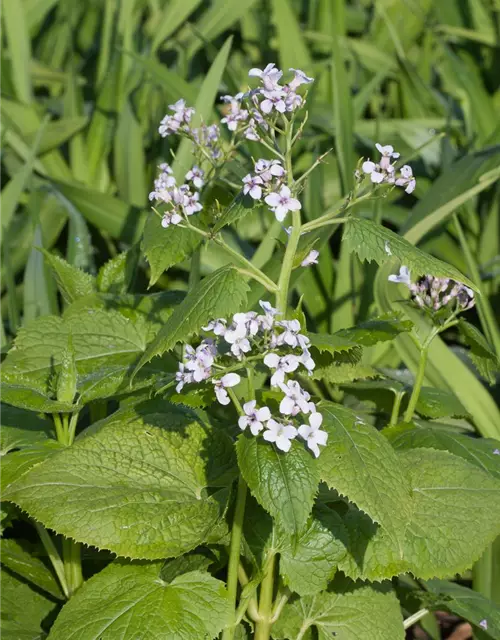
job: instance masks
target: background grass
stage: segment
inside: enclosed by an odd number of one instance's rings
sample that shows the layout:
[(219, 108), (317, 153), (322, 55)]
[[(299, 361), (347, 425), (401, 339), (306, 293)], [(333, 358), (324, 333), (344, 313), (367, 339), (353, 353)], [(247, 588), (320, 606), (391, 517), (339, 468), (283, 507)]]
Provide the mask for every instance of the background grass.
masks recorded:
[[(3, 0), (2, 5), (2, 194), (2, 348), (5, 353), (20, 326), (38, 316), (61, 311), (53, 276), (37, 246), (58, 252), (73, 264), (93, 273), (109, 258), (139, 242), (148, 212), (148, 196), (158, 162), (170, 159), (169, 140), (160, 138), (156, 129), (169, 104), (181, 97), (201, 109), (206, 119), (221, 119), (217, 96), (246, 88), (248, 68), (274, 62), (283, 68), (301, 68), (316, 79), (309, 96), (309, 124), (295, 155), (296, 166), (305, 167), (318, 155), (333, 147), (326, 163), (313, 173), (304, 194), (304, 216), (315, 219), (348, 192), (358, 157), (372, 155), (375, 142), (394, 145), (417, 173), (417, 189), (410, 197), (397, 190), (384, 201), (360, 207), (360, 214), (383, 222), (429, 252), (459, 268), (478, 284), (482, 293), (473, 320), (500, 355), (500, 181), (500, 1), (491, 0), (173, 0)], [(357, 261), (341, 248), (339, 232), (322, 248), (319, 267), (305, 271), (296, 283), (296, 295), (302, 297), (311, 328), (326, 332), (366, 319), (375, 303), (383, 310), (392, 304), (384, 273)], [(500, 415), (494, 393), (474, 375), (461, 347), (452, 340), (431, 356), (426, 382), (457, 394), (470, 412), (479, 433), (500, 438)], [(272, 255), (280, 229), (269, 215), (260, 212), (246, 217), (226, 239), (263, 267)], [(416, 352), (403, 340), (366, 351), (369, 365), (415, 368)], [(500, 603), (500, 552), (492, 548), (476, 568), (475, 586)], [(158, 290), (187, 288), (188, 261), (159, 276), (154, 286)], [(204, 248), (201, 257), (202, 274), (224, 264), (216, 250)], [(149, 265), (141, 259), (132, 290), (144, 291), (151, 277)], [(227, 203), (231, 196), (216, 190), (209, 197)], [(241, 156), (234, 165), (237, 172), (247, 158)], [(185, 163), (189, 161), (189, 149), (183, 150)]]

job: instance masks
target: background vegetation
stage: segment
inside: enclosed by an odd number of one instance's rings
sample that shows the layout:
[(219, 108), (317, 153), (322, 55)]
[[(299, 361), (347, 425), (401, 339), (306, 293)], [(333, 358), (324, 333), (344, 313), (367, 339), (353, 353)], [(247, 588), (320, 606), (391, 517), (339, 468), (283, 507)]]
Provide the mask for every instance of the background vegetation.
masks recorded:
[[(309, 96), (309, 123), (296, 157), (296, 166), (307, 167), (316, 156), (333, 149), (319, 169), (313, 173), (303, 199), (306, 219), (317, 218), (349, 191), (358, 157), (373, 154), (374, 143), (391, 144), (414, 166), (418, 187), (411, 197), (395, 191), (383, 203), (360, 205), (363, 215), (377, 219), (436, 256), (459, 268), (483, 290), (472, 318), (499, 355), (500, 269), (500, 73), (500, 2), (494, 0), (214, 0), (6, 0), (2, 3), (2, 240), (2, 351), (7, 352), (19, 327), (39, 316), (59, 313), (63, 307), (52, 272), (39, 248), (54, 250), (74, 265), (95, 274), (108, 259), (138, 245), (149, 212), (148, 197), (158, 163), (170, 157), (169, 143), (156, 133), (169, 104), (182, 97), (203, 111), (207, 119), (223, 117), (217, 96), (246, 89), (248, 68), (274, 62), (283, 68), (301, 68), (316, 79)], [(340, 250), (338, 232), (322, 248), (319, 266), (305, 271), (295, 285), (312, 329), (325, 333), (366, 320), (374, 304), (387, 311), (396, 292), (387, 287), (386, 274)], [(430, 357), (426, 383), (457, 395), (472, 419), (452, 422), (454, 429), (500, 439), (499, 392), (478, 377), (453, 334), (446, 343), (438, 339)], [(225, 239), (262, 268), (285, 236), (271, 214), (259, 212), (246, 216)], [(168, 265), (132, 250), (132, 266), (125, 285), (132, 293), (186, 289), (191, 263), (178, 260)], [(415, 370), (417, 354), (411, 343), (402, 339), (365, 350), (365, 365)], [(500, 604), (500, 546), (497, 542), (475, 567), (473, 587)], [(226, 258), (213, 249), (203, 248), (200, 269), (203, 275), (221, 266)], [(226, 204), (230, 197), (221, 191), (210, 194), (214, 206)], [(426, 630), (439, 638), (430, 618)], [(253, 247), (265, 237), (257, 255)], [(374, 403), (368, 391), (362, 399)]]

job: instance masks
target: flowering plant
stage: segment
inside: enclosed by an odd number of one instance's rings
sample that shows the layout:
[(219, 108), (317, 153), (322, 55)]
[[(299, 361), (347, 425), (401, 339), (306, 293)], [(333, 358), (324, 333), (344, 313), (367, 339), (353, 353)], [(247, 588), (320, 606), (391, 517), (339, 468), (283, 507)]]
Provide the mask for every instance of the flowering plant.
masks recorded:
[[(375, 144), (380, 158), (360, 159), (349, 190), (339, 204), (310, 220), (303, 214), (304, 192), (326, 154), (297, 168), (294, 154), (307, 130), (307, 98), (314, 79), (294, 68), (286, 75), (272, 63), (249, 71), (250, 85), (244, 92), (223, 96), (220, 124), (205, 124), (183, 98), (171, 105), (157, 131), (174, 149), (172, 162), (162, 161), (149, 198), (153, 207), (141, 245), (153, 272), (190, 259), (188, 293), (168, 292), (139, 298), (111, 295), (117, 272), (122, 278), (127, 260), (113, 261), (96, 280), (51, 254), (46, 254), (68, 306), (62, 318), (47, 315), (21, 331), (4, 364), (4, 393), (10, 406), (52, 415), (56, 436), (9, 454), (4, 472), (4, 500), (31, 516), (57, 577), (49, 585), (65, 603), (52, 628), (50, 638), (129, 638), (127, 627), (136, 613), (148, 620), (141, 637), (295, 639), (341, 635), (344, 618), (350, 620), (346, 638), (403, 639), (404, 629), (428, 613), (424, 607), (404, 621), (398, 600), (388, 580), (408, 574), (419, 580), (446, 577), (470, 567), (499, 532), (499, 479), (486, 472), (498, 462), (499, 444), (482, 443), (480, 465), (471, 441), (465, 447), (457, 434), (451, 453), (442, 443), (442, 432), (426, 419), (469, 416), (464, 401), (442, 391), (438, 403), (423, 385), (429, 353), (444, 332), (458, 330), (482, 376), (493, 380), (498, 362), (481, 333), (462, 316), (476, 304), (475, 285), (458, 271), (362, 213), (363, 202), (380, 200), (392, 193), (411, 195), (418, 187), (413, 170), (390, 145)], [(366, 322), (322, 333), (308, 330), (308, 313), (294, 293), (299, 278), (321, 264), (332, 230), (342, 225), (345, 250), (380, 265), (378, 276), (391, 300)], [(274, 255), (262, 263), (232, 243), (229, 228), (254, 213), (264, 216)], [(417, 350), (414, 379), (364, 363), (362, 351), (394, 341)], [(118, 556), (83, 585), (81, 544)], [(223, 256), (223, 265), (201, 278), (202, 254), (214, 248)], [(371, 413), (361, 399), (363, 391), (376, 399), (388, 393), (390, 404)], [(99, 420), (99, 407), (109, 400), (117, 410)], [(49, 529), (62, 536), (62, 559)], [(228, 206), (218, 203), (221, 191), (232, 194)], [(82, 430), (89, 406), (92, 426)], [(158, 616), (168, 629), (158, 629)], [(487, 616), (478, 623), (488, 629)]]

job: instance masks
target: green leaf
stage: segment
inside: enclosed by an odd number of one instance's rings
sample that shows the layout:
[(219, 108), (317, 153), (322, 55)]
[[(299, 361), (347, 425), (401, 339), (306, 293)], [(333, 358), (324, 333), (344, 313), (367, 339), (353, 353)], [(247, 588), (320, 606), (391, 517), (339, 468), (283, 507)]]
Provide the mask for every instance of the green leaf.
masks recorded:
[(376, 525), (359, 511), (351, 510), (344, 519), (350, 538), (348, 553), (338, 567), (351, 577), (373, 580), (381, 580), (401, 573), (410, 572), (417, 578), (441, 578), (465, 571), (480, 557), (484, 549), (500, 532), (500, 524), (496, 515), (500, 507), (500, 482), (464, 460), (448, 452), (431, 449), (412, 449), (399, 454), (411, 487), (411, 512), (405, 527), (405, 538), (401, 547), (397, 548), (384, 530)]
[(325, 640), (337, 635), (344, 640), (363, 640), (368, 637), (372, 640), (403, 640), (405, 636), (399, 603), (393, 591), (387, 588), (375, 588), (371, 586), (349, 587), (336, 592), (324, 592), (312, 597), (301, 598), (290, 604), (286, 605), (280, 617), (272, 630), (273, 637), (277, 640), (295, 640), (304, 631), (313, 626), (317, 628), (319, 640)]
[(293, 441), (291, 450), (284, 454), (273, 445), (255, 437), (247, 437), (243, 434), (238, 438), (237, 451), (239, 468), (252, 494), (263, 508), (268, 511), (283, 530), (298, 535), (306, 523), (311, 511), (319, 480), (317, 462), (298, 441)]
[(48, 439), (53, 429), (51, 422), (43, 417), (26, 410), (4, 404), (2, 404), (0, 415), (1, 420), (0, 441), (0, 450), (2, 455), (14, 449), (21, 449), (36, 444), (40, 443)]
[(151, 46), (152, 52), (156, 51), (161, 44), (180, 26), (186, 21), (189, 16), (200, 4), (202, 0), (175, 0), (165, 5), (161, 17), (156, 17), (151, 26), (152, 31), (154, 35)]
[[(404, 238), (390, 230), (368, 219), (350, 217), (346, 224), (343, 238), (350, 250), (355, 252), (361, 260), (374, 261), (380, 265), (396, 258), (411, 270), (413, 280), (419, 276), (430, 274), (439, 277), (449, 278), (465, 284), (473, 289), (478, 290), (475, 285), (455, 268), (424, 252), (413, 245)], [(392, 254), (387, 253), (386, 246)]]
[(227, 208), (215, 224), (213, 231), (215, 233), (219, 232), (224, 227), (234, 223), (242, 218), (251, 212), (256, 210), (261, 205), (250, 197), (239, 194)]
[(3, 640), (41, 640), (46, 637), (47, 628), (45, 624), (46, 619), (53, 613), (57, 606), (54, 601), (50, 600), (5, 570), (2, 570), (1, 575), (2, 588), (0, 629)]
[(38, 549), (32, 547), (29, 543), (11, 539), (4, 539), (0, 540), (1, 560), (2, 565), (19, 578), (29, 583), (36, 588), (43, 590), (47, 594), (58, 599), (63, 599), (63, 595), (56, 579), (49, 569), (35, 554)]
[(220, 509), (216, 496), (209, 497), (207, 487), (222, 487), (234, 477), (234, 464), (232, 446), (228, 436), (207, 426), (189, 410), (159, 402), (149, 402), (117, 412), (79, 439), (71, 446), (42, 463), (10, 486), (4, 497), (20, 506), (47, 527), (81, 542), (131, 557), (152, 559), (179, 555), (204, 542), (218, 520)]
[(411, 331), (413, 325), (411, 321), (402, 319), (398, 314), (387, 314), (376, 318), (363, 322), (353, 327), (338, 331), (335, 335), (350, 340), (363, 346), (372, 346), (377, 343), (392, 340), (402, 333)]
[(483, 335), (475, 326), (461, 318), (458, 323), (458, 328), (461, 336), (464, 341), (470, 348), (469, 355), (481, 376), (482, 376), (491, 384), (495, 383), (495, 375), (500, 369), (500, 364), (496, 355), (491, 349), (488, 343)]
[(174, 577), (170, 583), (162, 580), (162, 563), (126, 563), (114, 562), (87, 582), (63, 608), (51, 631), (51, 640), (115, 640), (118, 636), (123, 640), (135, 640), (141, 636), (158, 640), (166, 635), (173, 640), (214, 639), (229, 621), (232, 612), (224, 584), (207, 573), (199, 571), (193, 571)]
[(308, 336), (311, 342), (311, 346), (318, 350), (320, 352), (327, 352), (333, 354), (345, 351), (353, 351), (356, 356), (361, 356), (361, 348), (353, 341), (349, 337), (338, 334), (320, 334), (308, 333)]
[(431, 602), (433, 608), (445, 609), (465, 619), (480, 628), (480, 624), (485, 620), (487, 625), (486, 630), (487, 635), (497, 640), (500, 640), (500, 607), (495, 603), (485, 597), (481, 594), (473, 590), (452, 582), (441, 580), (430, 580), (425, 585), (429, 592), (435, 596)]
[(26, 22), (26, 9), (22, 3), (14, 2), (6, 2), (2, 8), (9, 55), (12, 66), (12, 77), (18, 99), (22, 102), (29, 104), (32, 99), (32, 87), (29, 69), (30, 65), (31, 54), (30, 39)]
[(204, 325), (214, 318), (225, 317), (238, 311), (246, 301), (248, 287), (237, 270), (231, 267), (223, 267), (202, 280), (195, 288), (191, 290), (183, 302), (177, 307), (172, 315), (142, 356), (134, 371), (134, 376), (144, 364), (151, 361), (154, 357), (162, 354), (172, 349), (178, 342), (186, 340)]
[(470, 415), (455, 395), (451, 392), (438, 389), (431, 387), (422, 387), (419, 396), (416, 408), (417, 413), (425, 417), (433, 419), (444, 417), (457, 417), (468, 418)]
[(133, 111), (129, 98), (123, 101), (118, 118), (118, 123), (114, 140), (114, 162), (115, 174), (120, 196), (123, 200), (133, 206), (142, 207), (146, 204), (147, 194), (147, 185), (145, 175), (146, 164), (143, 138), (141, 127)]
[(336, 566), (346, 553), (344, 545), (341, 541), (347, 538), (347, 533), (340, 517), (334, 512), (326, 509), (315, 514), (306, 527), (297, 537), (288, 535), (279, 537), (277, 543), (280, 554), (280, 571), (286, 585), (301, 596), (311, 595), (326, 589), (336, 570)]
[(201, 242), (202, 236), (190, 229), (174, 226), (164, 229), (158, 216), (153, 212), (149, 216), (146, 222), (141, 247), (151, 268), (149, 286), (155, 284), (165, 270), (180, 262), (194, 251)]
[(500, 454), (494, 451), (500, 452), (500, 441), (488, 438), (478, 438), (457, 433), (437, 427), (427, 427), (423, 428), (415, 425), (402, 425), (382, 430), (387, 437), (396, 450), (403, 450), (419, 448), (429, 448), (448, 451), (477, 467), (492, 477), (500, 479)]
[(280, 65), (284, 70), (291, 67), (303, 69), (307, 72), (312, 70), (312, 64), (311, 57), (303, 37), (302, 29), (297, 20), (296, 14), (292, 7), (292, 3), (288, 0), (271, 0), (273, 21), (277, 29), (280, 59)]
[(95, 279), (90, 274), (75, 267), (62, 258), (42, 249), (43, 253), (47, 262), (51, 267), (58, 287), (63, 299), (66, 304), (73, 302), (78, 298), (88, 295), (96, 290)]
[(33, 444), (18, 451), (10, 452), (2, 458), (2, 472), (0, 482), (2, 495), (6, 491), (11, 484), (18, 480), (31, 470), (35, 466), (44, 461), (57, 452), (61, 450), (62, 446), (56, 440), (49, 439), (42, 442)]
[(59, 402), (52, 397), (56, 395), (46, 383), (37, 380), (30, 376), (23, 376), (15, 372), (11, 372), (3, 370), (1, 382), (2, 398), (4, 402), (19, 408), (32, 411), (49, 413), (62, 412), (71, 412), (74, 408), (72, 404)]
[(119, 294), (126, 293), (136, 274), (138, 258), (138, 250), (134, 248), (121, 253), (104, 264), (100, 269), (97, 278), (97, 288), (103, 293)]
[(331, 488), (335, 489), (354, 503), (374, 521), (380, 524), (396, 547), (400, 548), (404, 537), (405, 526), (410, 514), (410, 487), (397, 455), (385, 438), (373, 427), (364, 423), (350, 410), (335, 404), (326, 402), (319, 405), (319, 410), (323, 416), (323, 428), (328, 432), (328, 442), (318, 459), (321, 479)]

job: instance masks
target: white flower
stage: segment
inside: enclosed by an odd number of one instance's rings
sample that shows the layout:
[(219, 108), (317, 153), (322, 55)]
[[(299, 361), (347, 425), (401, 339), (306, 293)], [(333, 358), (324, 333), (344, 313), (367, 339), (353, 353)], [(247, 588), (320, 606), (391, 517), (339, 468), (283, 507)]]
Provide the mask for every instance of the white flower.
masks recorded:
[(239, 427), (244, 430), (249, 426), (252, 434), (256, 436), (264, 429), (264, 422), (267, 422), (271, 418), (271, 414), (269, 408), (265, 406), (259, 409), (256, 408), (256, 400), (251, 400), (243, 405), (243, 409), (246, 415), (239, 418), (238, 423)]
[(304, 348), (302, 355), (300, 357), (300, 361), (303, 365), (308, 371), (310, 373), (314, 370), (315, 366), (315, 363), (308, 349)]
[(226, 389), (238, 385), (240, 382), (240, 376), (235, 373), (229, 373), (218, 379), (213, 379), (214, 389), (217, 399), (221, 405), (225, 405), (229, 404), (230, 400)]
[(320, 451), (318, 445), (327, 445), (328, 436), (327, 432), (321, 430), (320, 428), (322, 421), (322, 415), (316, 412), (309, 415), (309, 425), (304, 424), (299, 427), (298, 432), (301, 437), (305, 440), (309, 449), (314, 453), (315, 457), (319, 457)]
[(184, 210), (186, 215), (190, 216), (199, 211), (201, 211), (203, 207), (199, 201), (199, 193), (195, 192), (194, 194), (190, 193), (184, 194), (183, 205)]
[(283, 425), (271, 418), (267, 423), (263, 436), (266, 441), (275, 443), (278, 448), (279, 449), (285, 452), (289, 451), (291, 447), (291, 441), (297, 436), (297, 429), (291, 425)]
[(398, 186), (405, 186), (406, 193), (411, 194), (414, 190), (416, 186), (416, 181), (413, 175), (412, 169), (409, 165), (405, 165), (400, 169), (401, 177), (395, 180), (395, 184)]
[(194, 380), (192, 372), (188, 371), (185, 371), (185, 366), (183, 363), (179, 363), (179, 367), (175, 377), (178, 383), (176, 386), (176, 393), (180, 393), (185, 384), (191, 384)]
[(268, 353), (264, 359), (264, 364), (271, 369), (275, 370), (271, 378), (271, 386), (279, 386), (284, 382), (285, 374), (295, 371), (298, 367), (300, 362), (299, 357), (291, 354), (281, 357), (274, 353)]
[(260, 176), (252, 176), (251, 174), (247, 174), (242, 180), (244, 184), (243, 191), (245, 195), (249, 194), (254, 200), (260, 200), (262, 196), (262, 189), (263, 181)]
[(376, 142), (376, 149), (381, 153), (382, 157), (380, 161), (380, 166), (382, 170), (389, 171), (395, 171), (391, 164), (390, 159), (392, 158), (397, 159), (401, 155), (393, 150), (395, 149), (390, 145), (383, 146)]
[(286, 330), (279, 336), (278, 341), (280, 345), (286, 344), (293, 348), (298, 346), (307, 347), (310, 341), (304, 336), (298, 336), (301, 328), (300, 322), (295, 319), (290, 321), (286, 320), (278, 321), (276, 324)]
[(286, 104), (284, 99), (286, 95), (284, 91), (280, 89), (275, 89), (270, 91), (265, 90), (261, 91), (265, 98), (260, 104), (260, 108), (263, 113), (268, 114), (274, 109), (280, 113), (284, 113), (286, 110)]
[(279, 81), (283, 75), (282, 71), (276, 68), (274, 63), (271, 63), (266, 66), (264, 70), (256, 68), (251, 68), (248, 75), (252, 77), (258, 77), (262, 80), (265, 90), (273, 90), (277, 88)]
[(161, 222), (161, 227), (166, 228), (171, 225), (175, 225), (179, 224), (182, 220), (182, 216), (178, 214), (178, 213), (175, 209), (164, 213)]
[(242, 354), (251, 351), (251, 346), (249, 341), (247, 338), (247, 331), (244, 324), (238, 324), (234, 329), (230, 329), (225, 332), (224, 337), (225, 341), (231, 345), (231, 351), (237, 358), (241, 358)]
[(302, 267), (306, 267), (311, 265), (314, 264), (318, 264), (319, 251), (313, 249), (309, 253), (302, 261), (301, 264)]
[(185, 364), (186, 368), (192, 372), (193, 381), (200, 382), (209, 378), (211, 374), (211, 368), (216, 354), (215, 345), (203, 342), (195, 351), (190, 345), (186, 345), (185, 350), (186, 359)]
[(252, 311), (245, 313), (238, 313), (234, 314), (233, 318), (233, 322), (238, 326), (242, 326), (245, 328), (247, 335), (253, 336), (257, 334), (259, 329), (259, 323), (257, 319), (257, 312)]
[(281, 414), (288, 415), (296, 415), (300, 412), (305, 414), (309, 413), (311, 409), (309, 405), (310, 395), (306, 391), (302, 389), (297, 381), (290, 380), (285, 384), (281, 383), (280, 386), (281, 390), (285, 393), (285, 397), (281, 401), (279, 409)]
[(390, 275), (388, 278), (389, 281), (395, 283), (400, 283), (409, 286), (411, 285), (411, 281), (410, 272), (407, 266), (403, 265), (400, 268), (399, 275)]
[(254, 166), (255, 172), (261, 177), (264, 182), (268, 182), (272, 180), (273, 177), (281, 178), (285, 173), (285, 169), (281, 165), (280, 160), (273, 160), (259, 159)]
[(259, 304), (265, 313), (265, 315), (260, 315), (256, 318), (263, 330), (270, 330), (273, 328), (275, 315), (279, 315), (278, 310), (272, 306), (269, 302), (260, 300)]
[(387, 255), (392, 256), (392, 252), (390, 248), (389, 242), (385, 240), (384, 249)]
[(265, 197), (265, 202), (270, 206), (278, 221), (282, 222), (289, 211), (301, 210), (301, 204), (298, 199), (291, 197), (291, 192), (288, 186), (282, 186), (279, 193), (271, 193)]
[(288, 85), (292, 91), (295, 91), (300, 85), (312, 83), (314, 80), (313, 78), (309, 77), (302, 71), (298, 69), (291, 68), (288, 70), (294, 72), (294, 77), (288, 84)]
[(216, 336), (224, 336), (226, 329), (226, 325), (227, 323), (225, 319), (221, 318), (210, 321), (207, 326), (201, 327), (205, 331), (209, 331), (213, 332)]
[(194, 165), (191, 170), (186, 173), (185, 179), (192, 182), (195, 188), (200, 189), (204, 186), (204, 172), (201, 168), (196, 165)]

